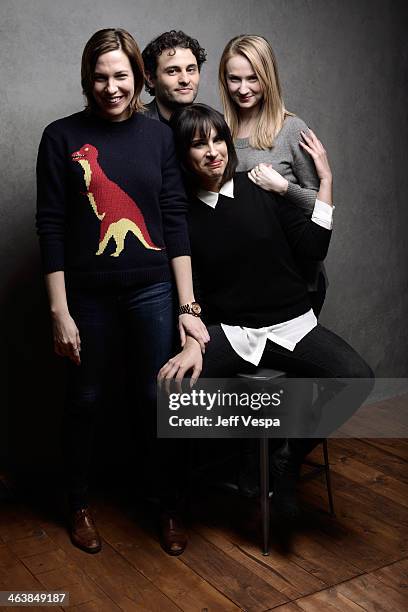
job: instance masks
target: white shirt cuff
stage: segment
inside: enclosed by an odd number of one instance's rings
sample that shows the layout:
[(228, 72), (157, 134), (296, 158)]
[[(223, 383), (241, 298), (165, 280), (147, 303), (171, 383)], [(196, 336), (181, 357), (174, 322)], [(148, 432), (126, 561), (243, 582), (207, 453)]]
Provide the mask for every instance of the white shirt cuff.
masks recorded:
[(316, 199), (315, 204), (312, 215), (312, 221), (324, 228), (331, 230), (333, 226), (333, 212), (335, 207), (331, 206), (324, 202), (320, 200)]

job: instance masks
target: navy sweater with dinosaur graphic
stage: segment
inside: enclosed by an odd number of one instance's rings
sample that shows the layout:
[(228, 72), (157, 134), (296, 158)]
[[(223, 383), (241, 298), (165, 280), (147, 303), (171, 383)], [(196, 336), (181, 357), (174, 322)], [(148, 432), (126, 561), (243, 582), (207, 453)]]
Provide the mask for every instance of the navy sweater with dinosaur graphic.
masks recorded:
[(112, 286), (147, 285), (171, 279), (169, 259), (190, 253), (186, 215), (187, 203), (170, 129), (158, 122), (139, 114), (120, 122), (110, 122), (88, 114), (84, 111), (53, 122), (45, 129), (39, 148), (37, 164), (37, 229), (39, 234), (44, 274), (63, 270), (69, 283), (81, 286)]

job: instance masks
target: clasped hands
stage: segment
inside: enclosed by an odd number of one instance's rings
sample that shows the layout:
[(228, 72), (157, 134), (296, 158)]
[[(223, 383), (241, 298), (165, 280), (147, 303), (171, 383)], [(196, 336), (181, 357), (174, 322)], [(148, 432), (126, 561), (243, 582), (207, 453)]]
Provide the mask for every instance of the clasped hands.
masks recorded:
[[(312, 157), (318, 177), (321, 181), (333, 179), (328, 159), (327, 153), (323, 145), (311, 129), (307, 132), (301, 131), (302, 140), (298, 144)], [(283, 196), (288, 188), (288, 181), (273, 168), (271, 164), (261, 163), (248, 172), (249, 179), (258, 186), (267, 191), (271, 191)]]

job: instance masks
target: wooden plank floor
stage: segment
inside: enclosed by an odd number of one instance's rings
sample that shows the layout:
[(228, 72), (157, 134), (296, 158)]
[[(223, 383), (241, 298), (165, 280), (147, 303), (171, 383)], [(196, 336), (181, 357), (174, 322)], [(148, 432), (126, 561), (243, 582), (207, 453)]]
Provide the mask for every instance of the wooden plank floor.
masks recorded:
[[(71, 593), (69, 610), (107, 612), (116, 610), (205, 612), (246, 610), (256, 612), (379, 611), (405, 612), (408, 608), (408, 440), (348, 440), (337, 439), (329, 442), (335, 500), (336, 519), (327, 515), (327, 497), (325, 485), (320, 478), (301, 483), (301, 494), (305, 512), (303, 521), (291, 534), (285, 533), (275, 520), (272, 524), (271, 553), (266, 557), (261, 554), (259, 546), (259, 515), (256, 500), (246, 500), (216, 491), (202, 493), (193, 499), (189, 526), (190, 540), (185, 553), (179, 558), (171, 558), (163, 552), (157, 540), (151, 512), (134, 504), (113, 492), (95, 498), (94, 509), (103, 540), (103, 551), (96, 555), (87, 555), (71, 545), (59, 515), (47, 505), (32, 498), (0, 502), (0, 590), (41, 590), (64, 589)], [(320, 458), (321, 447), (315, 450), (315, 458)]]

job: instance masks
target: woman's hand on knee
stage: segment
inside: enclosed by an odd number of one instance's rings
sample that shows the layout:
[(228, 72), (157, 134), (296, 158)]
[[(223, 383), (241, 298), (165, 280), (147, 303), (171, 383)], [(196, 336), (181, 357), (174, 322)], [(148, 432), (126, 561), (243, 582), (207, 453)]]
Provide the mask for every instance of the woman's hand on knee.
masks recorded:
[(179, 315), (179, 324), (178, 324), (180, 335), (180, 342), (182, 347), (184, 347), (188, 336), (194, 338), (200, 346), (202, 353), (205, 353), (205, 344), (211, 340), (206, 327), (200, 318), (187, 313), (185, 314)]
[(164, 383), (169, 390), (170, 385), (170, 381), (174, 379), (177, 384), (181, 386), (181, 383), (186, 373), (191, 371), (190, 387), (192, 387), (200, 376), (202, 369), (202, 362), (203, 362), (201, 349), (199, 343), (191, 337), (188, 337), (182, 351), (167, 361), (158, 373), (158, 380), (159, 384)]
[(60, 314), (53, 315), (52, 324), (54, 347), (56, 353), (61, 356), (65, 356), (72, 360), (75, 364), (80, 365), (80, 359), (81, 343), (79, 331), (74, 321), (68, 311)]
[(288, 181), (273, 168), (271, 164), (261, 163), (248, 172), (249, 179), (258, 186), (267, 191), (271, 191), (280, 195), (284, 195), (286, 193), (288, 186)]

